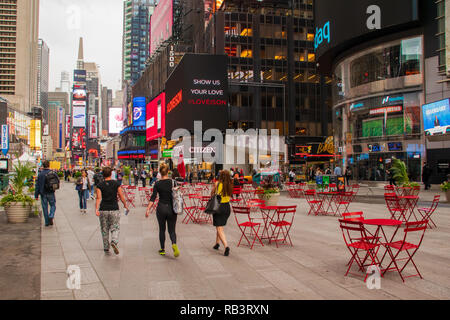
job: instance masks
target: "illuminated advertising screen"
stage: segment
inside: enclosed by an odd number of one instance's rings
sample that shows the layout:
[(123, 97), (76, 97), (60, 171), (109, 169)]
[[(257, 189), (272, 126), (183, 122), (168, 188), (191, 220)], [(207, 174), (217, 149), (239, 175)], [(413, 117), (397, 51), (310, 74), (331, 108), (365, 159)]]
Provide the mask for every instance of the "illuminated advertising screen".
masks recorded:
[(72, 149), (75, 150), (82, 150), (86, 149), (86, 132), (84, 128), (75, 128), (77, 129), (73, 129), (72, 138)]
[(383, 33), (385, 30), (394, 26), (401, 26), (418, 20), (418, 1), (414, 0), (342, 0), (338, 1), (322, 0), (316, 0), (314, 6), (316, 27), (315, 32), (314, 45), (317, 57), (321, 57), (324, 53), (345, 43), (347, 47), (352, 45), (369, 33)]
[(66, 138), (70, 136), (71, 124), (71, 115), (66, 115)]
[(422, 108), (424, 123), (424, 130), (426, 135), (450, 134), (450, 99), (446, 99), (440, 101), (424, 105)]
[(109, 133), (112, 134), (119, 134), (123, 129), (123, 115), (122, 108), (110, 108), (109, 111)]
[(146, 124), (146, 98), (144, 97), (138, 97), (133, 99), (133, 126), (145, 126)]
[(86, 101), (87, 99), (87, 94), (86, 90), (82, 89), (74, 89), (73, 92), (73, 100), (76, 101)]
[(86, 70), (74, 70), (74, 82), (77, 83), (85, 83), (86, 81)]
[(94, 138), (98, 138), (98, 119), (97, 115), (90, 115), (89, 122), (89, 138), (93, 139)]
[(162, 93), (156, 98), (147, 105), (147, 109), (146, 128), (147, 141), (152, 141), (158, 138), (165, 137), (165, 112), (166, 106), (165, 93)]
[(151, 17), (150, 28), (151, 41), (150, 48), (150, 55), (154, 53), (158, 48), (161, 43), (168, 39), (172, 36), (173, 18), (173, 0), (160, 0), (153, 13)]
[(86, 126), (86, 108), (84, 107), (73, 107), (73, 127), (76, 128), (85, 128)]
[(41, 120), (31, 120), (30, 123), (30, 147), (33, 149), (40, 150), (42, 147), (42, 133)]
[(227, 56), (223, 55), (191, 54), (185, 54), (179, 64), (166, 82), (166, 137), (170, 138), (174, 130), (183, 128), (193, 132), (194, 128), (194, 121), (202, 121), (203, 131), (213, 128), (225, 131), (228, 127), (228, 93)]
[(128, 104), (127, 111), (127, 122), (128, 126), (132, 126), (133, 124), (133, 104), (131, 102)]

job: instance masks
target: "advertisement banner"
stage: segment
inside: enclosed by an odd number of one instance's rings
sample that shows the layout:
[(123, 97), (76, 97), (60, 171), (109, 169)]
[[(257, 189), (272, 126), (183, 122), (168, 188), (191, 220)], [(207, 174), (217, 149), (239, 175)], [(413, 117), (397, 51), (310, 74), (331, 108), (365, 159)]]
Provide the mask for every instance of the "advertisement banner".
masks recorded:
[(172, 36), (173, 22), (173, 0), (160, 0), (153, 13), (151, 17), (150, 30), (150, 37), (151, 41), (150, 48), (150, 56), (157, 50), (159, 45), (163, 42), (168, 39)]
[(165, 113), (166, 113), (165, 109), (166, 102), (165, 97), (165, 93), (162, 93), (156, 98), (147, 105), (147, 109), (146, 114), (147, 112), (146, 123), (146, 131), (147, 141), (152, 141), (158, 138), (165, 137)]
[(59, 141), (58, 148), (61, 149), (62, 149), (63, 145), (63, 125), (61, 122), (59, 125)]
[(73, 101), (86, 101), (87, 99), (87, 93), (85, 89), (74, 89), (73, 92)]
[(72, 140), (72, 149), (75, 150), (85, 150), (86, 148), (86, 132), (84, 128), (75, 128), (77, 129), (73, 129)]
[(86, 70), (74, 70), (74, 82), (77, 83), (85, 83), (86, 81)]
[(133, 124), (133, 104), (131, 102), (128, 104), (127, 111), (127, 122), (128, 126), (132, 126)]
[(98, 138), (98, 119), (97, 115), (90, 115), (89, 124), (89, 138), (93, 139), (94, 138)]
[(76, 128), (85, 128), (86, 126), (86, 108), (82, 107), (73, 107), (73, 127)]
[(228, 129), (227, 121), (223, 120), (228, 118), (228, 86), (227, 63), (228, 56), (222, 55), (198, 55), (186, 53), (167, 81), (166, 84), (166, 137), (170, 139), (173, 132), (177, 129), (182, 128), (193, 132), (194, 125), (194, 121), (201, 119), (204, 131), (213, 128), (224, 130)]
[(30, 125), (30, 146), (32, 149), (39, 150), (42, 148), (42, 135), (41, 120), (31, 120)]
[(424, 123), (424, 130), (426, 135), (430, 135), (445, 134), (450, 133), (450, 99), (446, 99), (425, 105), (422, 108)]
[(138, 97), (133, 99), (133, 126), (145, 126), (146, 124), (146, 98), (144, 97)]
[(71, 115), (66, 115), (66, 138), (70, 137), (71, 123)]
[(122, 108), (110, 108), (109, 111), (109, 133), (112, 134), (119, 134), (123, 129), (123, 117)]
[(9, 150), (9, 126), (7, 125), (2, 125), (1, 142), (2, 153), (6, 156)]

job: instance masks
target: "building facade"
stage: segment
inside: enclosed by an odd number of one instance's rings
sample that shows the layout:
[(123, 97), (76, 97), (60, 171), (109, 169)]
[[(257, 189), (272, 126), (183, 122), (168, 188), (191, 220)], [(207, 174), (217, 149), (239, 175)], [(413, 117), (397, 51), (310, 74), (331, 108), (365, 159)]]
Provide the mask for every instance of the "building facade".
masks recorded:
[(61, 105), (60, 101), (49, 101), (48, 116), (49, 136), (51, 136), (52, 145), (52, 149), (54, 153), (58, 152), (59, 153), (64, 151), (65, 145), (65, 126), (66, 114), (63, 105)]
[(49, 59), (50, 51), (47, 45), (44, 40), (40, 39), (38, 41), (38, 60), (37, 89), (36, 95), (37, 99), (37, 106), (43, 107), (44, 123), (47, 123), (48, 119), (48, 102), (49, 80)]
[(53, 103), (57, 103), (63, 108), (66, 115), (67, 115), (71, 114), (70, 109), (69, 97), (69, 93), (65, 92), (49, 92), (48, 95), (48, 102), (49, 104)]
[[(333, 77), (333, 123), (336, 152), (341, 166), (353, 168), (354, 178), (358, 180), (385, 181), (390, 177), (388, 171), (394, 158), (401, 159), (406, 163), (410, 179), (419, 182), (422, 178), (422, 166), (426, 161), (433, 162), (429, 155), (430, 141), (443, 138), (425, 137), (423, 106), (427, 103), (435, 102), (449, 97), (443, 61), (445, 46), (440, 46), (443, 32), (438, 32), (438, 23), (442, 31), (443, 23), (438, 21), (444, 11), (439, 12), (437, 5), (442, 1), (381, 1), (375, 6), (369, 1), (346, 1), (346, 5), (353, 8), (354, 19), (350, 20), (337, 2), (332, 4), (328, 1), (316, 0), (316, 37), (315, 46), (321, 71)], [(433, 167), (434, 182), (438, 180), (438, 164), (448, 168), (449, 163), (448, 159), (439, 159)], [(436, 149), (443, 149), (442, 141), (436, 145)]]
[(37, 78), (39, 17), (39, 0), (26, 0), (22, 1), (12, 0), (1, 0), (0, 5), (1, 10), (0, 17), (0, 61), (0, 96), (8, 100), (14, 109), (24, 112), (30, 112), (35, 105), (37, 100)]

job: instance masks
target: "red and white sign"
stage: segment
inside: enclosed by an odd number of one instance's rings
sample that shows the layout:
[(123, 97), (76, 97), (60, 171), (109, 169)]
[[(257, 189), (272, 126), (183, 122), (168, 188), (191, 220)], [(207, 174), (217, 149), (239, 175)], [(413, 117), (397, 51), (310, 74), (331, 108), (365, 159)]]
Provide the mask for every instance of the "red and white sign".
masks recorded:
[(147, 141), (152, 141), (158, 138), (164, 137), (166, 133), (165, 122), (165, 106), (166, 102), (165, 97), (165, 93), (162, 93), (156, 98), (147, 105), (146, 116), (146, 131)]
[(90, 115), (89, 124), (89, 138), (98, 138), (98, 119), (97, 115)]
[(386, 107), (374, 109), (370, 110), (370, 115), (375, 115), (389, 113), (401, 112), (403, 109), (403, 107), (401, 106), (388, 106), (390, 107)]
[(71, 125), (71, 115), (66, 115), (66, 138), (69, 138), (71, 134), (70, 135)]

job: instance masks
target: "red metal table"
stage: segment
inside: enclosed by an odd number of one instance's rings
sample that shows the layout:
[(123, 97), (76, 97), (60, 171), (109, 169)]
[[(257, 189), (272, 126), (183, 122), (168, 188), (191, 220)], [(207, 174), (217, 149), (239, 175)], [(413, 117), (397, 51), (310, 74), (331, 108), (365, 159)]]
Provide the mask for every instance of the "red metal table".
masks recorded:
[(270, 241), (272, 237), (273, 231), (274, 230), (270, 230), (271, 232), (269, 235), (269, 227), (272, 227), (271, 226), (270, 222), (273, 221), (275, 214), (277, 214), (277, 209), (280, 207), (276, 206), (264, 206), (259, 208), (264, 222), (264, 226), (262, 234), (260, 238), (263, 240), (265, 239)]
[[(376, 232), (372, 234), (368, 231), (373, 237), (373, 241), (379, 242), (384, 248), (386, 243), (390, 243), (392, 242), (400, 227), (403, 223), (403, 221), (390, 219), (365, 219), (361, 222), (366, 226), (377, 226)], [(395, 230), (392, 236), (388, 240), (384, 227), (395, 227)], [(381, 264), (382, 264), (388, 250), (386, 249), (380, 261), (380, 268), (382, 268)], [(383, 240), (379, 236), (381, 231)]]
[(322, 198), (323, 202), (323, 209), (322, 214), (329, 215), (336, 215), (336, 209), (337, 211), (336, 202), (339, 197), (339, 192), (317, 192), (318, 196)]
[(399, 196), (400, 205), (405, 208), (405, 211), (410, 213), (409, 214), (405, 222), (409, 222), (410, 219), (413, 214), (417, 222), (418, 220), (414, 212), (415, 209), (417, 205), (418, 199), (419, 201), (419, 196), (408, 195), (406, 196)]

